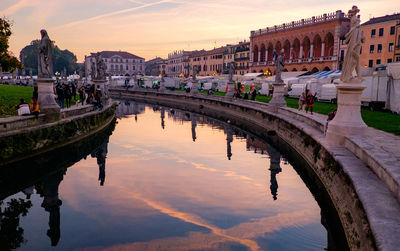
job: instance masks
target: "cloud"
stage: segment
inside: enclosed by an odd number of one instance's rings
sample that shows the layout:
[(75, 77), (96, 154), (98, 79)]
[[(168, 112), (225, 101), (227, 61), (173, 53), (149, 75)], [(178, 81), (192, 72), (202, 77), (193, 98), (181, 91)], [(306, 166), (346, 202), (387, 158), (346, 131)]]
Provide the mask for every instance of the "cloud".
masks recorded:
[(18, 2), (2, 11), (1, 12), (3, 15), (8, 16), (14, 14), (23, 8), (33, 6), (35, 5), (35, 1), (31, 0), (20, 0)]
[[(59, 28), (63, 28), (72, 27), (81, 24), (85, 22), (93, 21), (105, 18), (119, 15), (135, 11), (149, 7), (157, 5), (164, 3), (172, 3), (176, 1), (170, 0), (162, 0), (160, 1), (143, 4), (143, 5), (131, 8), (121, 10), (108, 13), (99, 15), (92, 17), (76, 21), (61, 25)], [(140, 2), (134, 1), (135, 3), (139, 3)]]

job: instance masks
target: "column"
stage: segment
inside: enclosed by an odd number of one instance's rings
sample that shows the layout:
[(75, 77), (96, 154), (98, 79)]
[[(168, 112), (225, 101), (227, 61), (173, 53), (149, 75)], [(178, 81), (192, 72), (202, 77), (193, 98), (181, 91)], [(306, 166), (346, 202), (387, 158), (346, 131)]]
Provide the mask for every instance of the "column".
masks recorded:
[(310, 58), (313, 58), (314, 56), (314, 47), (313, 42), (310, 46)]
[(252, 52), (251, 55), (250, 62), (254, 62), (254, 52)]
[(258, 51), (258, 62), (260, 62), (261, 56), (261, 51)]
[(325, 49), (325, 43), (322, 43), (321, 46), (321, 57), (324, 57)]
[(300, 59), (303, 58), (303, 47), (304, 46), (300, 45), (300, 49), (299, 56)]
[(265, 53), (265, 62), (268, 62), (268, 50), (266, 50)]

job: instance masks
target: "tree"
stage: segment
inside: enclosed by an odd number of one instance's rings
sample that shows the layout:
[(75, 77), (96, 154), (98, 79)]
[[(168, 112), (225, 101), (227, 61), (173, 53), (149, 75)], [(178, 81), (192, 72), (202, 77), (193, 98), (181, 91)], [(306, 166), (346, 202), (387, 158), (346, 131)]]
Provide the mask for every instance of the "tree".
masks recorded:
[(9, 38), (12, 34), (11, 29), (11, 25), (9, 21), (5, 18), (0, 18), (0, 66), (2, 69), (2, 71), (10, 72), (13, 71), (18, 68), (22, 70), (23, 66), (16, 57), (12, 55), (12, 53), (8, 51), (9, 45)]
[[(77, 59), (73, 53), (68, 50), (61, 50), (53, 41), (53, 46), (52, 59), (54, 72), (63, 72), (65, 67), (67, 74), (72, 74), (78, 70)], [(24, 65), (26, 70), (28, 71), (32, 70), (33, 75), (37, 75), (38, 67), (38, 46), (41, 40), (33, 40), (31, 43), (23, 48), (20, 53), (20, 58)]]

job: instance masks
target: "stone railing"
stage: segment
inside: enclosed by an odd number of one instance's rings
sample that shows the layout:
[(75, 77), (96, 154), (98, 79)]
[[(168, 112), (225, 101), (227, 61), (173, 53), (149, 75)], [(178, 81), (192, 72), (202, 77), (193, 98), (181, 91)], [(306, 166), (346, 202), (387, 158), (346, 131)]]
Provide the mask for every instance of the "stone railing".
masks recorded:
[[(335, 56), (326, 56), (324, 57), (320, 57), (295, 59), (288, 59), (284, 60), (285, 64), (299, 64), (303, 63), (320, 62), (330, 61), (334, 61), (338, 58)], [(250, 67), (259, 66), (273, 66), (275, 62), (271, 61), (267, 61), (269, 62), (261, 61), (263, 62), (250, 62), (249, 65)]]
[[(0, 118), (0, 137), (2, 133), (35, 126), (46, 123), (46, 117), (44, 114), (40, 114), (37, 118), (33, 115), (23, 116), (15, 116), (3, 118)], [(94, 111), (95, 109), (94, 105), (86, 105), (82, 106), (76, 106), (69, 108), (61, 109), (60, 114), (60, 118), (66, 118), (79, 115), (85, 114)]]
[(250, 37), (254, 37), (266, 34), (282, 31), (298, 28), (306, 26), (315, 24), (328, 22), (341, 19), (347, 18), (347, 15), (340, 10), (337, 11), (332, 13), (325, 14), (318, 16), (314, 16), (310, 18), (298, 20), (299, 21), (293, 21), (289, 23), (284, 23), (280, 25), (276, 25), (262, 29), (251, 31), (251, 33)]

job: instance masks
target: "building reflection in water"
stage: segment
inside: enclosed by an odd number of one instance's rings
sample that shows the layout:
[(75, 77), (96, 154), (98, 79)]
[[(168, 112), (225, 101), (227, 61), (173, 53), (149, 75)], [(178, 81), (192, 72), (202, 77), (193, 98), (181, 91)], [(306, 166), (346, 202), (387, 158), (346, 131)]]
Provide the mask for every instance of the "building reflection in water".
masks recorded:
[(134, 101), (123, 100), (125, 101), (120, 101), (120, 102), (116, 109), (116, 117), (120, 119), (121, 118), (127, 117), (130, 115), (134, 115), (135, 117), (135, 121), (137, 121), (137, 119), (138, 115), (143, 113), (145, 110), (145, 105)]

